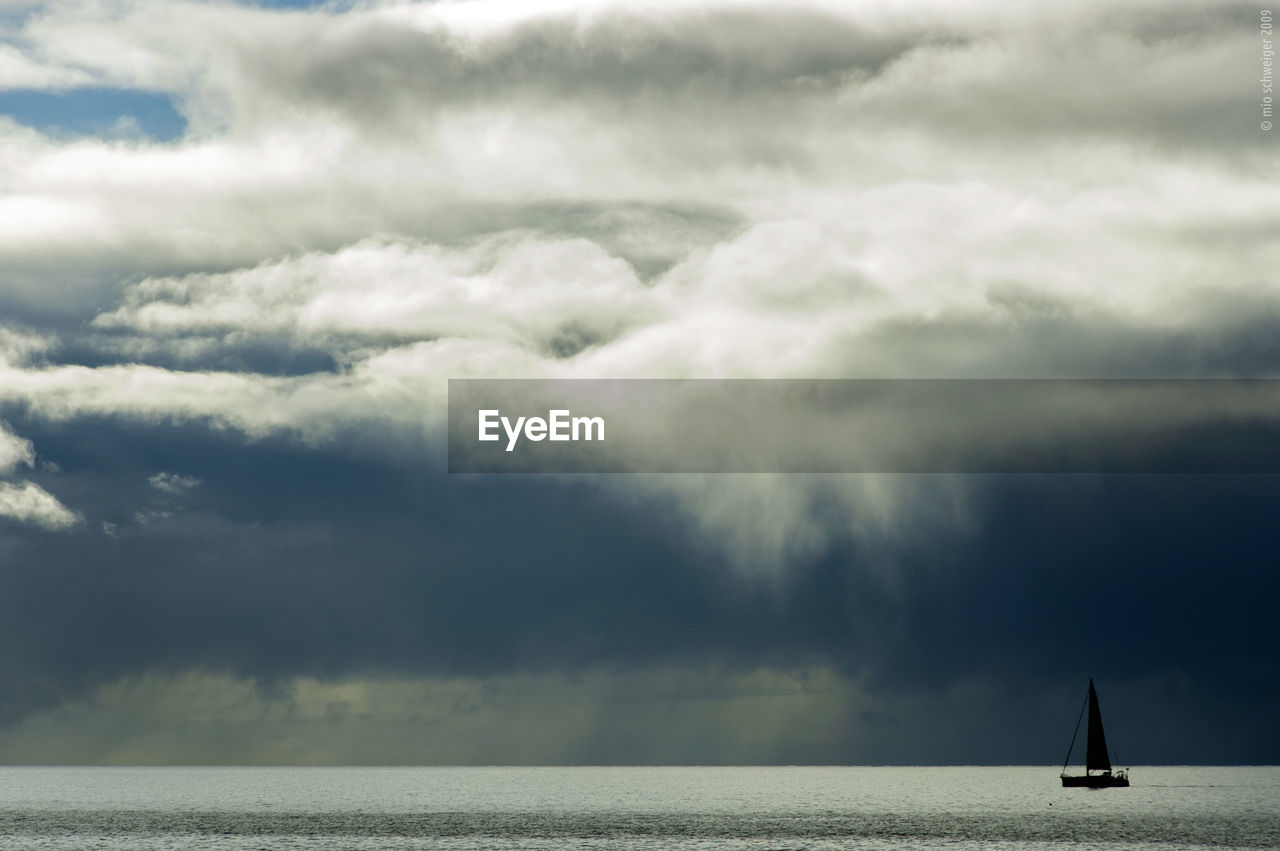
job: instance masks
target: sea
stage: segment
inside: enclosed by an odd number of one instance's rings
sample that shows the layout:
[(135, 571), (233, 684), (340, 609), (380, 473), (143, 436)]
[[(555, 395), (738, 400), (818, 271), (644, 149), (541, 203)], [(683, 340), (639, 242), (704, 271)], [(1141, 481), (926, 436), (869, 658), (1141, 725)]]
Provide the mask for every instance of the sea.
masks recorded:
[(1130, 789), (1062, 789), (1054, 767), (0, 767), (0, 849), (909, 849), (1141, 849), (1280, 848), (1280, 767), (1133, 767)]

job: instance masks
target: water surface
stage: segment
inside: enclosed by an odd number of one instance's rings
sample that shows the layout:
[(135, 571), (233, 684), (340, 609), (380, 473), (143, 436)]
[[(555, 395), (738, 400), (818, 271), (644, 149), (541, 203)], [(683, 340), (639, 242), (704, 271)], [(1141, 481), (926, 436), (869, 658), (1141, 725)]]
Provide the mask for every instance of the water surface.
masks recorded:
[(1061, 789), (1055, 767), (821, 767), (758, 768), (636, 767), (470, 768), (0, 767), (0, 846), (8, 848), (447, 848), (685, 848), (689, 849), (964, 848), (1038, 849), (1104, 845), (1114, 849), (1232, 847), (1280, 847), (1280, 767), (1137, 767), (1129, 790)]

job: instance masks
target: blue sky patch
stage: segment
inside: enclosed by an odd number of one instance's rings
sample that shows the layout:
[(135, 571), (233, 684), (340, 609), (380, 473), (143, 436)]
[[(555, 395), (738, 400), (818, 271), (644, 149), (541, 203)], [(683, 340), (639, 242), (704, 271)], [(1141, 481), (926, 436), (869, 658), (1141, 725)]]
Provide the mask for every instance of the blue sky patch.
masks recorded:
[(158, 141), (171, 141), (180, 137), (186, 128), (186, 121), (167, 94), (129, 89), (104, 88), (94, 87), (55, 92), (25, 89), (0, 91), (0, 113), (23, 125), (54, 135), (127, 136), (140, 134)]

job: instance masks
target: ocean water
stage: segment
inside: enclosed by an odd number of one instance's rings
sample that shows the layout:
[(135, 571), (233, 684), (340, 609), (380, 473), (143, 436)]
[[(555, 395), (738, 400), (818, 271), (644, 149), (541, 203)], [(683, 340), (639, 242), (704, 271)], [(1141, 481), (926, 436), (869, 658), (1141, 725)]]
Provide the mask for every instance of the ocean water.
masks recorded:
[(1134, 767), (1129, 789), (1097, 790), (1060, 788), (1057, 767), (625, 767), (475, 768), (0, 767), (0, 848), (195, 849), (759, 849), (916, 848), (1050, 849), (1106, 846), (1110, 849), (1280, 848), (1280, 767)]

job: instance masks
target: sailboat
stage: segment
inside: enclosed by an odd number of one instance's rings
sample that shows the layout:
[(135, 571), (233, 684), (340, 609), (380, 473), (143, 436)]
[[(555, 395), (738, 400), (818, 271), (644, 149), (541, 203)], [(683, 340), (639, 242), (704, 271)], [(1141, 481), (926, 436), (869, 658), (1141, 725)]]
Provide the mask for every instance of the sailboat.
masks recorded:
[[(1130, 785), (1127, 771), (1121, 770), (1113, 772), (1105, 737), (1099, 703), (1093, 680), (1090, 678), (1086, 704), (1082, 708), (1061, 774), (1062, 787), (1080, 787), (1097, 788), (1126, 787)], [(1068, 775), (1066, 771), (1079, 730), (1080, 720), (1087, 706), (1088, 714), (1086, 757), (1086, 771), (1084, 775)]]

